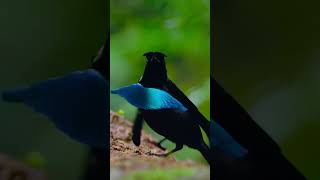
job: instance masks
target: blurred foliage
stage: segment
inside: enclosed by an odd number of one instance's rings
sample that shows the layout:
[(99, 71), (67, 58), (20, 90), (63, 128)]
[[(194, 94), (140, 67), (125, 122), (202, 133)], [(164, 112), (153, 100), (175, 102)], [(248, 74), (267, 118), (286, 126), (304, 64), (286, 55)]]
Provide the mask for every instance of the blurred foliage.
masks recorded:
[[(209, 117), (210, 99), (210, 86), (209, 82), (210, 66), (210, 0), (193, 1), (175, 0), (176, 1), (162, 0), (157, 1), (149, 0), (112, 0), (110, 3), (111, 11), (110, 15), (111, 21), (111, 89), (135, 83), (137, 83), (143, 72), (146, 60), (142, 55), (146, 52), (153, 51), (160, 51), (167, 55), (166, 62), (169, 77), (183, 90), (207, 117)], [(137, 110), (121, 98), (111, 94), (111, 109), (116, 111), (121, 108), (126, 114), (126, 118), (134, 119)], [(186, 147), (181, 151), (175, 154), (180, 158), (190, 158), (201, 159), (201, 154)], [(171, 149), (173, 144), (167, 143)]]
[(36, 152), (30, 152), (25, 155), (24, 162), (29, 166), (33, 168), (42, 169), (45, 165), (45, 158), (40, 154), (42, 153)]
[(281, 146), (288, 159), (311, 180), (320, 180), (320, 172), (318, 168), (320, 144), (319, 138), (320, 122), (319, 100), (320, 83), (320, 64), (319, 23), (320, 13), (318, 9), (320, 3), (315, 1), (304, 1), (303, 3), (290, 1), (263, 1), (246, 0), (242, 1), (224, 0), (217, 0), (215, 4), (213, 19), (215, 23), (214, 33), (212, 37), (215, 49), (213, 53), (214, 57), (211, 67), (212, 72), (219, 81), (251, 114), (254, 118)]

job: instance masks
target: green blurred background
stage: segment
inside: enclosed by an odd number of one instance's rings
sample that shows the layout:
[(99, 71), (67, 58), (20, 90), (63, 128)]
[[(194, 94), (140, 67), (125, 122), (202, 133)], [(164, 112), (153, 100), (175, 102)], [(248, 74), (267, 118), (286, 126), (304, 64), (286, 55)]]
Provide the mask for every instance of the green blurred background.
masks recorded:
[(281, 146), (285, 155), (304, 173), (309, 180), (320, 180), (319, 161), (320, 143), (319, 139), (320, 123), (320, 108), (318, 104), (320, 97), (320, 43), (320, 22), (319, 2), (310, 0), (304, 1), (262, 1), (246, 0), (242, 1), (220, 0), (215, 2), (214, 15), (215, 28), (212, 38), (214, 45), (213, 61), (211, 65), (212, 72), (222, 85), (250, 112), (253, 117)]
[[(86, 68), (90, 66), (90, 60), (97, 52), (104, 41), (107, 34), (109, 15), (109, 2), (105, 0), (69, 0), (63, 1), (49, 0), (43, 1), (35, 0), (23, 1), (19, 0), (17, 1), (2, 1), (0, 8), (0, 20), (1, 24), (0, 39), (0, 91), (6, 88), (24, 85), (51, 77), (63, 75), (69, 72)], [(73, 180), (81, 178), (84, 171), (84, 162), (87, 157), (87, 147), (76, 142), (67, 137), (59, 131), (44, 117), (34, 112), (30, 109), (22, 105), (12, 104), (7, 104), (0, 101), (0, 153), (4, 153), (9, 155), (14, 159), (30, 161), (37, 165), (42, 167), (47, 173), (50, 179), (58, 179)]]
[[(320, 113), (318, 103), (320, 99), (320, 60), (319, 46), (320, 33), (318, 2), (312, 1), (297, 2), (272, 0), (267, 2), (249, 0), (241, 1), (216, 1), (213, 18), (215, 22), (214, 37), (214, 58), (211, 69), (222, 85), (244, 105), (263, 128), (281, 145), (286, 156), (311, 180), (320, 179), (318, 168), (320, 145), (319, 137), (320, 123)], [(105, 39), (109, 2), (104, 0), (91, 1), (87, 0), (49, 1), (29, 1), (5, 1), (1, 3), (0, 10), (1, 31), (0, 36), (0, 90), (10, 87), (27, 84), (63, 74), (90, 66), (90, 60)], [(111, 4), (111, 84), (113, 88), (137, 82), (144, 68), (145, 60), (142, 54), (146, 51), (155, 50), (162, 51), (168, 56), (167, 60), (169, 75), (199, 106), (201, 111), (208, 116), (209, 104), (208, 100), (209, 44), (209, 1), (184, 1), (180, 0), (168, 1), (135, 0), (131, 1), (113, 0)], [(0, 102), (0, 151), (8, 154), (17, 159), (23, 159), (31, 152), (39, 152), (44, 158), (44, 168), (52, 179), (65, 179), (72, 180), (81, 177), (88, 148), (68, 138), (53, 127), (46, 119), (21, 105), (7, 104)], [(119, 98), (112, 96), (112, 110), (124, 109), (126, 117), (133, 118), (136, 110)], [(183, 152), (178, 153), (179, 159), (191, 155), (200, 159), (200, 155), (186, 148)]]
[[(166, 62), (169, 76), (191, 99), (207, 117), (209, 117), (210, 101), (210, 85), (209, 81), (210, 67), (210, 0), (195, 1), (175, 0), (160, 0), (156, 1), (152, 0), (111, 0), (110, 5), (111, 14), (110, 12), (111, 21), (110, 25), (111, 31), (111, 89), (116, 88), (135, 83), (137, 83), (143, 72), (147, 60), (142, 56), (145, 52), (154, 51), (160, 51), (167, 55)], [(136, 109), (121, 98), (111, 94), (111, 109), (115, 111), (122, 109), (125, 113), (125, 117), (131, 120), (135, 118)], [(185, 146), (183, 150), (175, 153), (176, 157), (180, 159), (193, 159), (199, 161), (204, 161), (198, 152)], [(175, 146), (171, 143), (167, 142), (163, 144), (171, 150)]]

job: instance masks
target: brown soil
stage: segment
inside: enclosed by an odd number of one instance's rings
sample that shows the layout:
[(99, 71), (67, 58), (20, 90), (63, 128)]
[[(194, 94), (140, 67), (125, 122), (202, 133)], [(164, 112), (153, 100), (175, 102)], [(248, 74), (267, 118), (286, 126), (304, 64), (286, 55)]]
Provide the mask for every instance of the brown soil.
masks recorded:
[(146, 170), (156, 168), (184, 167), (196, 168), (201, 168), (208, 169), (207, 165), (196, 163), (191, 160), (187, 160), (181, 161), (175, 159), (172, 155), (167, 157), (163, 157), (152, 155), (153, 154), (163, 154), (167, 152), (165, 151), (155, 145), (158, 140), (156, 140), (149, 134), (144, 131), (142, 131), (141, 143), (139, 147), (135, 146), (131, 139), (132, 133), (132, 123), (124, 119), (124, 117), (114, 112), (110, 112), (110, 158), (110, 165), (112, 169), (116, 169), (121, 171), (122, 173), (126, 173), (137, 170)]

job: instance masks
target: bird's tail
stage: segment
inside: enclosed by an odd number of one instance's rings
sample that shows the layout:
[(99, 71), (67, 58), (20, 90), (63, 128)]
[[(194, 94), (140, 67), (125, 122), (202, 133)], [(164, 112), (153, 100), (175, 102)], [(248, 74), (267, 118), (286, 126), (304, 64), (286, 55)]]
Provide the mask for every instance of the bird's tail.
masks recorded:
[(198, 117), (197, 119), (200, 126), (205, 132), (209, 139), (210, 137), (210, 121), (207, 120), (203, 115), (203, 114), (198, 111), (195, 112)]
[(23, 97), (23, 95), (25, 91), (25, 88), (17, 88), (15, 89), (7, 90), (3, 92), (2, 91), (1, 97), (2, 95), (2, 100), (6, 101), (7, 102), (22, 102), (23, 100), (24, 95)]
[(211, 153), (209, 148), (206, 143), (202, 141), (200, 144), (200, 147), (199, 145), (198, 149), (202, 155), (211, 167), (212, 164), (213, 166), (213, 158), (211, 157)]

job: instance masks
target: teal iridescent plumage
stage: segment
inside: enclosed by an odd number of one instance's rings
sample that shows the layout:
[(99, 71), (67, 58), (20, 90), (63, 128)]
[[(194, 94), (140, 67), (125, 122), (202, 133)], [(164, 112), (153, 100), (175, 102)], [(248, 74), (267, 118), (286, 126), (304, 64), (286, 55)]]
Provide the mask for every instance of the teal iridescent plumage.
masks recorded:
[(131, 104), (138, 108), (143, 109), (149, 110), (162, 109), (178, 109), (184, 112), (188, 109), (182, 105), (178, 100), (173, 97), (168, 93), (159, 89), (153, 88), (146, 88), (141, 85), (142, 84), (137, 83), (111, 91), (113, 94), (117, 94), (124, 98)]

